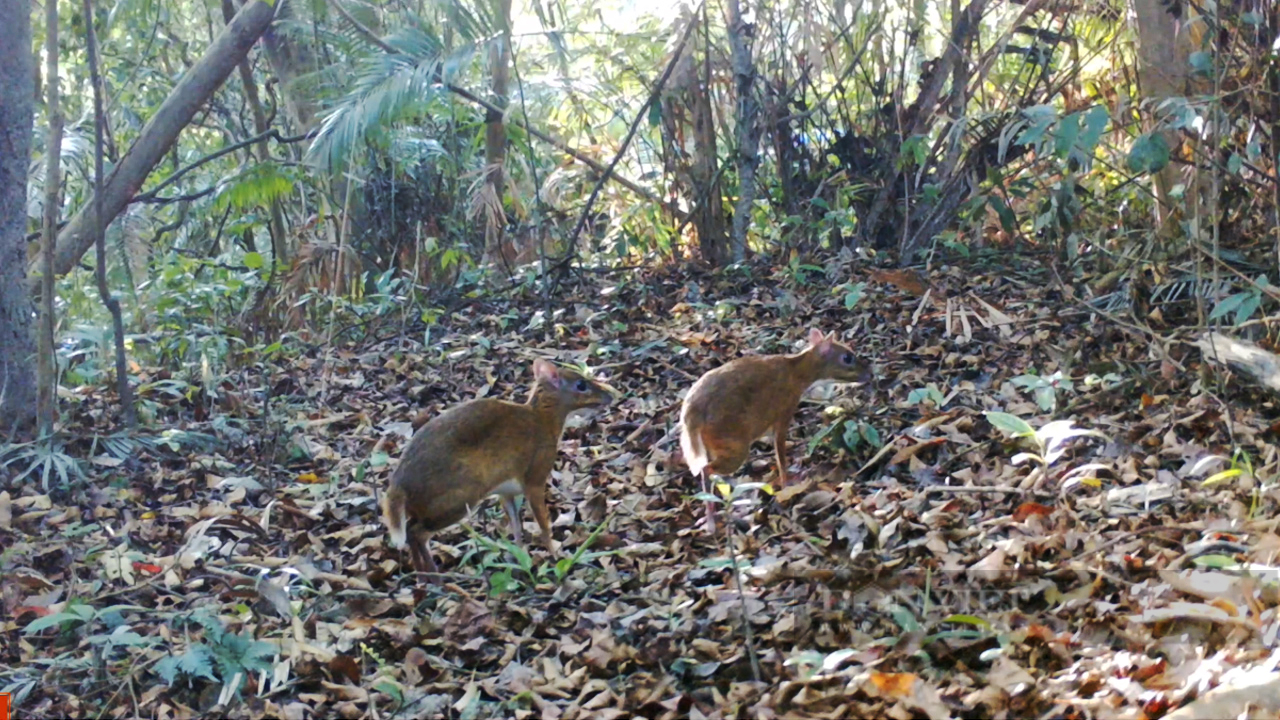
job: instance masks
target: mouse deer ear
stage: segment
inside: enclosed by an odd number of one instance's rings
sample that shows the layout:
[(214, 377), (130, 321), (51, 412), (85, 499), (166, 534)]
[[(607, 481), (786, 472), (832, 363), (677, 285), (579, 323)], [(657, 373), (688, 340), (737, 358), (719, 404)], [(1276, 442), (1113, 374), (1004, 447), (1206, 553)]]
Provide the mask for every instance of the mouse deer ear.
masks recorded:
[(560, 382), (560, 377), (554, 364), (544, 359), (540, 358), (535, 360), (533, 367), (535, 377), (535, 381), (541, 381), (546, 382), (557, 388)]
[(823, 342), (827, 339), (820, 329), (815, 327), (810, 329), (808, 337), (808, 341), (811, 346), (815, 346)]

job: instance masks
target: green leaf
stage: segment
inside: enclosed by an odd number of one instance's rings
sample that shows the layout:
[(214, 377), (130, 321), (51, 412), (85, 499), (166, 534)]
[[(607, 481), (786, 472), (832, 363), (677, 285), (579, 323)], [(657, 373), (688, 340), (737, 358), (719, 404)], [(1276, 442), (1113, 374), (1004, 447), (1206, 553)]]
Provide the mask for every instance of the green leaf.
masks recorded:
[(872, 447), (879, 448), (883, 446), (881, 437), (877, 429), (872, 425), (865, 423), (859, 423), (860, 432), (862, 436)]
[(1162, 135), (1153, 132), (1144, 134), (1138, 137), (1131, 148), (1126, 162), (1129, 170), (1136, 173), (1155, 173), (1167, 166), (1170, 160), (1170, 147)]
[(959, 630), (945, 631), (928, 635), (921, 639), (921, 643), (924, 647), (939, 640), (958, 639), (963, 640), (978, 639), (990, 637), (990, 633), (974, 630), (969, 630)]
[(374, 689), (384, 693), (393, 698), (397, 706), (402, 706), (404, 703), (404, 696), (401, 686), (388, 678), (374, 684)]
[(1199, 567), (1206, 567), (1216, 569), (1223, 569), (1235, 567), (1239, 564), (1234, 558), (1228, 556), (1217, 554), (1209, 554), (1194, 558), (1192, 563)]
[(1240, 174), (1243, 164), (1243, 158), (1237, 153), (1232, 153), (1228, 160), (1227, 166), (1228, 172), (1236, 176)]
[(1228, 297), (1217, 303), (1210, 315), (1208, 320), (1215, 320), (1237, 309), (1248, 298), (1248, 293), (1236, 293)]
[(170, 656), (163, 659), (156, 664), (155, 669), (157, 673), (167, 684), (172, 685), (179, 671), (178, 662), (178, 656)]
[(1022, 114), (1030, 123), (1018, 138), (1017, 143), (1025, 145), (1038, 145), (1058, 117), (1056, 109), (1049, 105), (1039, 105), (1025, 108)]
[(730, 495), (730, 499), (734, 500), (740, 497), (744, 494), (750, 491), (761, 490), (769, 492), (770, 487), (767, 483), (759, 482), (746, 482), (735, 485)]
[(983, 619), (976, 616), (964, 614), (953, 614), (940, 621), (942, 623), (960, 623), (972, 625), (987, 629), (991, 629), (991, 623)]
[(264, 265), (264, 259), (260, 253), (251, 251), (245, 254), (243, 261), (246, 267), (256, 270), (261, 269)]
[(1256, 293), (1250, 293), (1248, 297), (1237, 310), (1235, 316), (1235, 325), (1242, 325), (1257, 310), (1261, 303), (1262, 299), (1260, 294)]
[(903, 631), (908, 633), (918, 631), (920, 626), (914, 615), (908, 609), (898, 605), (892, 605), (889, 609), (889, 613), (895, 622)]
[(856, 449), (862, 439), (861, 433), (859, 431), (858, 424), (853, 422), (844, 422), (843, 440), (847, 448), (852, 451)]
[(163, 678), (167, 684), (172, 685), (178, 674), (182, 673), (190, 677), (202, 677), (212, 681), (217, 681), (217, 677), (213, 671), (213, 652), (207, 644), (197, 643), (189, 646), (187, 652), (180, 655), (170, 656), (157, 663), (156, 671)]
[(1078, 142), (1081, 149), (1086, 155), (1092, 155), (1110, 118), (1109, 112), (1105, 106), (1096, 105), (1086, 112), (1084, 120), (1085, 126)]
[(1035, 435), (1035, 431), (1027, 422), (1016, 416), (1008, 413), (995, 411), (987, 411), (983, 413), (989, 422), (998, 429), (1013, 437), (1031, 437)]
[(1190, 54), (1189, 58), (1189, 64), (1195, 72), (1203, 74), (1209, 74), (1212, 70), (1212, 54), (1206, 51), (1197, 51)]
[(1040, 387), (1046, 385), (1046, 381), (1041, 377), (1037, 375), (1025, 374), (1010, 379), (1011, 384), (1024, 389), (1028, 389)]
[(862, 299), (866, 285), (865, 281), (846, 286), (847, 290), (844, 300), (844, 305), (847, 310), (850, 310)]
[(524, 547), (507, 542), (503, 543), (516, 560), (517, 564), (528, 573), (532, 573), (533, 561), (531, 554)]
[(1073, 113), (1063, 118), (1058, 124), (1054, 134), (1054, 152), (1060, 158), (1065, 158), (1075, 144), (1080, 133), (1081, 125), (1081, 113)]
[(833, 423), (821, 429), (809, 442), (807, 448), (807, 455), (811, 455), (816, 447), (820, 443), (835, 430), (839, 423)]
[(493, 573), (489, 578), (490, 588), (490, 596), (494, 597), (502, 595), (518, 587), (519, 584), (513, 579), (510, 571), (505, 570)]
[(1203, 481), (1202, 485), (1206, 487), (1211, 486), (1230, 479), (1243, 475), (1244, 471), (1240, 468), (1230, 468), (1216, 473)]
[(189, 647), (188, 652), (178, 657), (179, 670), (193, 677), (203, 677), (213, 681), (217, 679), (213, 671), (213, 652), (207, 644), (196, 644)]
[(988, 198), (988, 204), (997, 214), (1001, 222), (1002, 228), (1007, 232), (1011, 234), (1015, 232), (1016, 228), (1016, 216), (1005, 202), (1004, 199), (997, 195), (990, 195)]
[(79, 624), (85, 622), (78, 614), (64, 610), (64, 611), (37, 618), (24, 627), (23, 634), (27, 635), (34, 634), (49, 628), (60, 625), (64, 623), (70, 624), (74, 623)]
[(1052, 386), (1046, 385), (1036, 388), (1033, 392), (1033, 396), (1041, 410), (1047, 412), (1052, 411), (1056, 404), (1056, 391)]

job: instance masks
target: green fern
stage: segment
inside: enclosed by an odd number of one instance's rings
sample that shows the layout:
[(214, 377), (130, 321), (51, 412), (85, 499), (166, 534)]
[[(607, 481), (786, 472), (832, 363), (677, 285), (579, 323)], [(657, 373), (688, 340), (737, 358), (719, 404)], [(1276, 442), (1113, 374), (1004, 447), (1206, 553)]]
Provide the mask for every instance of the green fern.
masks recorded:
[(181, 674), (191, 678), (203, 678), (213, 681), (228, 682), (240, 674), (242, 683), (250, 673), (272, 670), (273, 664), (272, 659), (279, 651), (274, 644), (254, 639), (251, 635), (234, 633), (227, 630), (221, 620), (204, 608), (181, 620), (201, 627), (205, 630), (204, 642), (194, 642), (188, 645), (186, 652), (166, 658), (156, 664), (156, 672), (171, 686)]
[(218, 679), (213, 672), (213, 660), (214, 654), (208, 645), (201, 643), (196, 643), (189, 646), (186, 652), (180, 655), (173, 655), (165, 658), (156, 664), (156, 671), (167, 684), (173, 685), (180, 672), (192, 678), (202, 677), (214, 682)]

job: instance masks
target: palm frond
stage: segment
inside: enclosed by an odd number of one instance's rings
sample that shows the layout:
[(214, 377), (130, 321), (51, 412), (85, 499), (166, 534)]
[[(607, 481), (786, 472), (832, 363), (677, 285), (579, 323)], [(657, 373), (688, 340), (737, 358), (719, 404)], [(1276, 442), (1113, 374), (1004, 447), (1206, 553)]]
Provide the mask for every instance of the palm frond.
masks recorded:
[(244, 168), (221, 186), (214, 202), (215, 211), (220, 212), (230, 207), (243, 211), (256, 206), (266, 206), (274, 201), (290, 194), (295, 187), (294, 178), (273, 162), (253, 164)]
[(429, 103), (441, 97), (442, 89), (440, 83), (459, 73), (474, 53), (474, 45), (468, 45), (448, 56), (442, 55), (442, 46), (438, 38), (415, 29), (405, 29), (389, 36), (385, 41), (401, 54), (375, 54), (358, 61), (352, 90), (325, 116), (316, 138), (308, 149), (308, 159), (329, 170), (339, 166), (358, 143), (408, 118), (421, 113)]

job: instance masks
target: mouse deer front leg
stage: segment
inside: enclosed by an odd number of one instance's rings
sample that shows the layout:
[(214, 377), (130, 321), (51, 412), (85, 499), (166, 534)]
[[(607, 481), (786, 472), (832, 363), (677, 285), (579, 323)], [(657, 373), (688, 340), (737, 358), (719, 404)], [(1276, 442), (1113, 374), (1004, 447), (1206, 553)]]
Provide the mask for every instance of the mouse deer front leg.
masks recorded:
[(550, 462), (535, 463), (531, 468), (531, 472), (526, 475), (523, 483), (525, 496), (540, 529), (540, 540), (549, 553), (555, 553), (557, 549), (552, 537), (548, 509), (546, 501), (547, 485), (554, 460), (554, 454)]
[(787, 449), (786, 444), (791, 416), (787, 415), (784, 419), (775, 424), (773, 430), (775, 446), (775, 453), (779, 478), (779, 486), (784, 487), (788, 484), (787, 465)]

